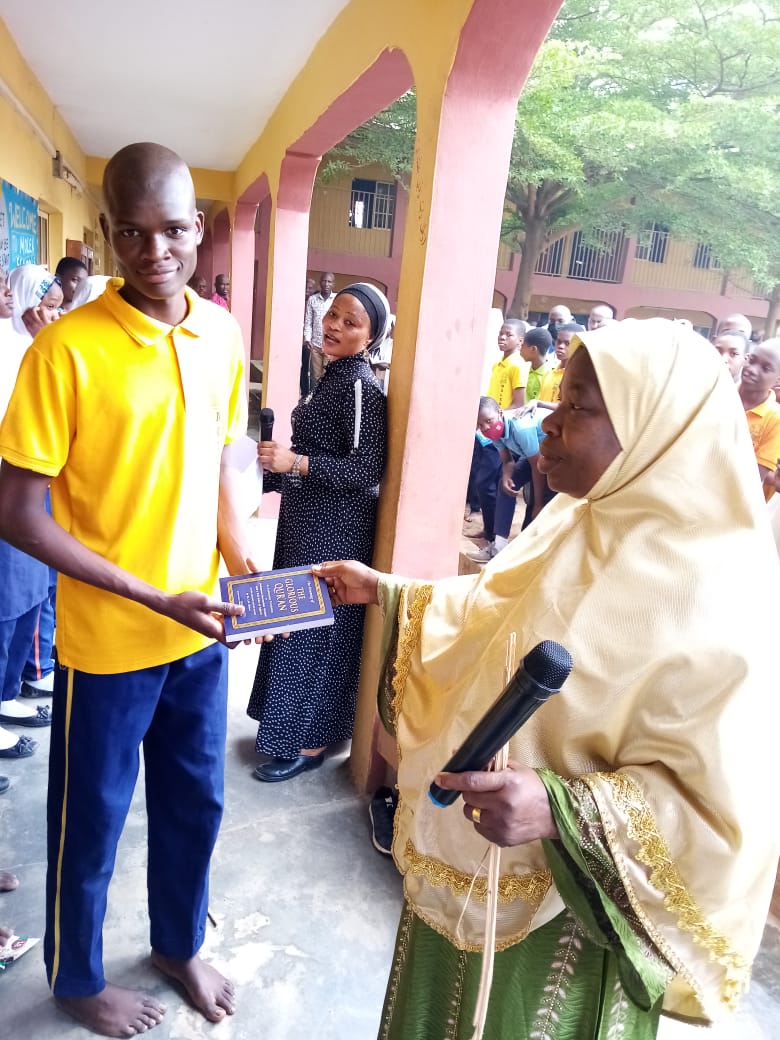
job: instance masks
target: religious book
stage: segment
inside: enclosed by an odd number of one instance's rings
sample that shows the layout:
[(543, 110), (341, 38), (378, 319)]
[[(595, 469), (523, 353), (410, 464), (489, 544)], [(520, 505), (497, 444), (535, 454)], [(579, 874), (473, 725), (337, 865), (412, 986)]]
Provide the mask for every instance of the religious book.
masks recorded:
[(302, 567), (224, 577), (220, 578), (221, 596), (224, 602), (243, 605), (244, 613), (237, 616), (224, 616), (224, 623), (227, 642), (231, 643), (261, 635), (270, 635), (329, 625), (334, 623), (333, 610), (325, 582), (307, 567)]

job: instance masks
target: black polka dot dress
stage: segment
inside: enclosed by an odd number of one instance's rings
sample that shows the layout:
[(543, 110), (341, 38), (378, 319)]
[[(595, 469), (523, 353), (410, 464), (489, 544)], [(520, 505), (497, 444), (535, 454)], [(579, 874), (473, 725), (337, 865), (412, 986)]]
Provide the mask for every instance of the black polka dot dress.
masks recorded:
[[(386, 401), (363, 354), (331, 361), (311, 395), (292, 412), (292, 449), (309, 457), (309, 474), (298, 483), (288, 475), (266, 475), (265, 489), (282, 491), (273, 567), (280, 568), (308, 565), (328, 559), (356, 559), (370, 565), (372, 559), (378, 492), (386, 456)], [(335, 625), (291, 634), (262, 646), (248, 709), (249, 716), (259, 722), (256, 750), (280, 758), (294, 759), (303, 748), (316, 748), (351, 738), (356, 703), (365, 608), (361, 606), (339, 606), (334, 609)]]

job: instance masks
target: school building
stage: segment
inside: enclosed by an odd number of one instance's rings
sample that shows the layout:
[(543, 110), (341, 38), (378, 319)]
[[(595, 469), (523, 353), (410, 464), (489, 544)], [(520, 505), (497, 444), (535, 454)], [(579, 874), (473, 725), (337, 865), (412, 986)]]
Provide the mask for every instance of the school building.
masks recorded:
[[(745, 272), (724, 271), (706, 243), (675, 240), (665, 228), (655, 225), (638, 238), (619, 231), (605, 232), (589, 240), (575, 227), (551, 242), (536, 263), (528, 316), (532, 321), (545, 316), (555, 303), (565, 303), (583, 321), (596, 303), (609, 303), (618, 318), (657, 316), (688, 319), (704, 336), (709, 336), (723, 318), (736, 311), (746, 313), (756, 327), (762, 327), (769, 305)], [(312, 275), (332, 270), (340, 287), (356, 274), (378, 283), (394, 303), (400, 276), (405, 229), (409, 210), (409, 193), (395, 181), (387, 166), (377, 165), (342, 171), (336, 176), (316, 179), (312, 198), (309, 237), (309, 270)], [(503, 243), (498, 244), (492, 306), (508, 315), (514, 295), (520, 258)], [(453, 261), (453, 278), (459, 282), (469, 272), (456, 268)]]

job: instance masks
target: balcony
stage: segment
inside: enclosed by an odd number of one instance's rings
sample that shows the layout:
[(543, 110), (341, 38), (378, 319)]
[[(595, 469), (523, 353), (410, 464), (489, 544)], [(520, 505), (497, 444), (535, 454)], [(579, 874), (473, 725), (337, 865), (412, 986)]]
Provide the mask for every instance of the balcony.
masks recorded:
[(622, 231), (610, 231), (598, 232), (588, 240), (581, 231), (574, 231), (554, 240), (540, 256), (536, 263), (535, 273), (555, 277), (567, 277), (576, 280), (618, 284), (623, 280), (627, 247), (627, 239)]
[(666, 232), (652, 230), (637, 240), (632, 284), (649, 288), (672, 289), (741, 298), (762, 298), (751, 277), (741, 272), (727, 272), (722, 269), (719, 262), (706, 244), (677, 241)]

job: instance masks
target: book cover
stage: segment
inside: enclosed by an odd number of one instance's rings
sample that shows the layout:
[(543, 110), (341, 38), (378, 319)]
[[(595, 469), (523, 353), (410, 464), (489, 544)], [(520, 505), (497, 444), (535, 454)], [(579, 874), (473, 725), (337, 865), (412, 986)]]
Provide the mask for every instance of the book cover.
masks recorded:
[(261, 635), (269, 635), (334, 624), (333, 611), (325, 583), (308, 568), (303, 567), (219, 578), (222, 601), (244, 606), (244, 614), (234, 617), (223, 617), (227, 642), (233, 642)]

